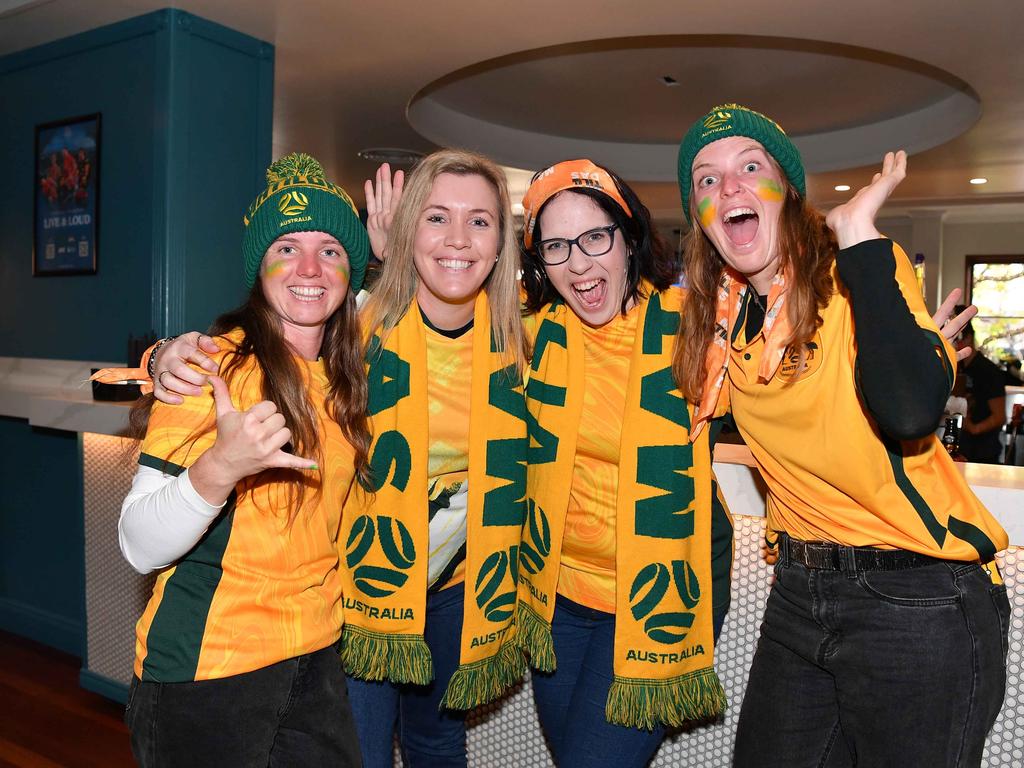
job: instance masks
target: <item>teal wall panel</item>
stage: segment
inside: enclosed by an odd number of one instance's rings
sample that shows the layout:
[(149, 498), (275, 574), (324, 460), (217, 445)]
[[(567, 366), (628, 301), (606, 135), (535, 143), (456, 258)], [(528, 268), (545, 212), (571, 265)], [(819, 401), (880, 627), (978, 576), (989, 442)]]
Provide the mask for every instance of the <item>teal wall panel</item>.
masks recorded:
[[(237, 305), (243, 297), (239, 244), (243, 210), (258, 190), (271, 154), (274, 47), (179, 10), (163, 10), (0, 58), (0, 356), (124, 361), (128, 336), (154, 331), (159, 335), (207, 326), (216, 313)], [(0, 418), (0, 597), (0, 628), (28, 635), (71, 652), (81, 652), (84, 633), (84, 579), (80, 451), (76, 434), (35, 430), (22, 420)], [(100, 209), (97, 275), (35, 277), (31, 276), (34, 127), (39, 123), (101, 112)]]
[(22, 420), (0, 417), (0, 488), (4, 489), (0, 502), (0, 627), (26, 635), (70, 653), (80, 653), (84, 639), (84, 533), (80, 476), (73, 470), (79, 459), (78, 438), (72, 433), (33, 428)]

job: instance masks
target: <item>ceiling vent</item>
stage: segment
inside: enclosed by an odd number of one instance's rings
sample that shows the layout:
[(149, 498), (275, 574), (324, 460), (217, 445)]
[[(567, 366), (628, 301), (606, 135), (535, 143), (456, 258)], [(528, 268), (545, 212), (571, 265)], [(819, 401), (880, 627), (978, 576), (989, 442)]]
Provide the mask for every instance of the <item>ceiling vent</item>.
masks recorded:
[(378, 147), (363, 149), (356, 153), (359, 158), (375, 163), (388, 163), (394, 166), (411, 167), (415, 165), (424, 157), (423, 153), (411, 150), (399, 148)]

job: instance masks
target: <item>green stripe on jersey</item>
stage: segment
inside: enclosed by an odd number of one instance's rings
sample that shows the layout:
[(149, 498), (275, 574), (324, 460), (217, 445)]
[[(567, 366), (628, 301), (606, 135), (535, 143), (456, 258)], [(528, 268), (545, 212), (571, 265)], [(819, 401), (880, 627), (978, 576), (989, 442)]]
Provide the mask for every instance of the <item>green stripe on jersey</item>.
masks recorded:
[(222, 563), (232, 528), (236, 498), (233, 491), (222, 512), (197, 544), (178, 563), (174, 572), (167, 580), (161, 602), (152, 620), (146, 641), (147, 653), (143, 663), (142, 680), (162, 682), (183, 682), (195, 680), (209, 610), (223, 574)]

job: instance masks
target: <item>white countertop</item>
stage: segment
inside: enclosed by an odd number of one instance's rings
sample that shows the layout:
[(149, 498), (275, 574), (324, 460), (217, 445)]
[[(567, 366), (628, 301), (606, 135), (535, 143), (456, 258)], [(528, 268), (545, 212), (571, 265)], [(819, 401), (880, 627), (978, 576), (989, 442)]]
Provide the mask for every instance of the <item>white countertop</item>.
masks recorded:
[(34, 426), (80, 432), (93, 432), (110, 435), (123, 435), (126, 431), (128, 414), (131, 403), (97, 402), (93, 400), (89, 377), (93, 368), (120, 366), (125, 364), (100, 361), (79, 361), (0, 357), (0, 416), (25, 419)]
[[(978, 498), (1007, 531), (1011, 544), (1024, 545), (1024, 467), (966, 463), (957, 462), (957, 466)], [(715, 449), (714, 471), (732, 513), (756, 516), (765, 515), (765, 486), (748, 447), (744, 445), (718, 444)]]

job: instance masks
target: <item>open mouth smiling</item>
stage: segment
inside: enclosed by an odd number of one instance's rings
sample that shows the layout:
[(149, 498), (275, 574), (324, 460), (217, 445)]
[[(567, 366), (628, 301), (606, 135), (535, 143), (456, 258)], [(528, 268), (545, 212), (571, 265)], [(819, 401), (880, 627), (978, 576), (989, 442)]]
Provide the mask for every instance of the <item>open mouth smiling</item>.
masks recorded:
[(748, 207), (738, 207), (726, 212), (722, 217), (722, 221), (725, 233), (732, 243), (737, 246), (749, 245), (756, 236), (759, 224), (759, 216), (754, 210)]
[(462, 259), (446, 258), (436, 260), (437, 264), (445, 270), (454, 271), (461, 271), (469, 269), (475, 262)]
[(589, 309), (595, 308), (601, 305), (605, 297), (607, 284), (605, 280), (600, 278), (577, 282), (572, 284), (573, 291), (583, 306)]
[(297, 300), (304, 302), (314, 302), (320, 300), (326, 292), (326, 288), (315, 286), (289, 286), (288, 289)]

